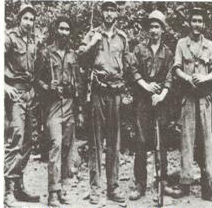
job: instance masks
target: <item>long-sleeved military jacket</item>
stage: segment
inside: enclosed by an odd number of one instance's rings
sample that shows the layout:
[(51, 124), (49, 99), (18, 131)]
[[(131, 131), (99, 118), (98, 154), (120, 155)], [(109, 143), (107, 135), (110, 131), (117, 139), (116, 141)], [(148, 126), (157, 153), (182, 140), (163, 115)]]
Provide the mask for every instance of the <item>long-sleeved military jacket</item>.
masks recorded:
[[(53, 82), (56, 87), (61, 87), (63, 91), (61, 95), (67, 97), (77, 97), (77, 99), (80, 103), (81, 105), (82, 101), (82, 82), (80, 73), (80, 69), (78, 65), (78, 62), (76, 54), (74, 50), (70, 49), (70, 48), (65, 50), (64, 56), (60, 55), (58, 46), (54, 43), (42, 51), (41, 61), (40, 66), (38, 78), (38, 82), (41, 87), (45, 85), (49, 87), (49, 89), (51, 85)], [(48, 92), (51, 93), (50, 89)]]
[(5, 46), (5, 79), (6, 83), (11, 84), (22, 83), (26, 84), (30, 84), (34, 79), (34, 74), (35, 66), (34, 68), (36, 57), (36, 51), (37, 51), (34, 40), (30, 37), (27, 38), (27, 42), (25, 41), (24, 40), (20, 30), (20, 28), (14, 28), (6, 33)]
[(128, 43), (126, 35), (124, 32), (114, 27), (112, 35), (110, 39), (105, 31), (104, 25), (101, 25), (88, 33), (85, 37), (82, 43), (84, 45), (88, 45), (96, 31), (102, 35), (102, 39), (90, 50), (87, 53), (83, 54), (86, 58), (82, 61), (86, 62), (83, 64), (87, 66), (92, 66), (99, 80), (110, 85), (112, 85), (123, 81), (123, 76), (126, 70), (127, 58), (129, 51)]
[(155, 55), (154, 55), (152, 50), (150, 46), (150, 41), (146, 41), (139, 44), (135, 47), (133, 54), (134, 60), (131, 68), (132, 72), (132, 76), (134, 81), (139, 81), (137, 80), (142, 79), (149, 83), (151, 82), (155, 82), (161, 85), (162, 88), (170, 88), (172, 83), (172, 73), (173, 55), (170, 49), (162, 42), (158, 50)]

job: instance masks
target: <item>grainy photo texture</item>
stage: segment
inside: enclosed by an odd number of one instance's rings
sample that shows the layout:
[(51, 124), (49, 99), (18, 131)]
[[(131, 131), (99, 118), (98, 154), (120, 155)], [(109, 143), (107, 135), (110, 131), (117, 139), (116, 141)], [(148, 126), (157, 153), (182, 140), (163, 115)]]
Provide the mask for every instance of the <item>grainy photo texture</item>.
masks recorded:
[(4, 208), (47, 208), (51, 207), (66, 208), (155, 208), (212, 208), (212, 23), (212, 2), (175, 2), (107, 1), (5, 0), (5, 47), (4, 86), (5, 98), (4, 159)]

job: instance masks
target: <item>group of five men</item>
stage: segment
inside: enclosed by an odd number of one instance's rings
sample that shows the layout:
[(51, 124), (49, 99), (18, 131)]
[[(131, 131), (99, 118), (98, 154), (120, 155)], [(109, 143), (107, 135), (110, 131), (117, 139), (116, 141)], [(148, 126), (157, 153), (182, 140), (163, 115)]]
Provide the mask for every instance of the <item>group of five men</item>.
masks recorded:
[(164, 145), (164, 138), (167, 122), (167, 114), (168, 96), (175, 75), (181, 81), (183, 88), (183, 94), (181, 118), (182, 130), (181, 143), (181, 173), (179, 189), (173, 189), (170, 194), (175, 197), (180, 197), (189, 194), (192, 181), (192, 167), (195, 142), (199, 150), (198, 161), (201, 171), (202, 198), (206, 200), (212, 200), (212, 110), (211, 102), (212, 86), (212, 42), (203, 36), (206, 14), (201, 8), (194, 8), (191, 12), (189, 21), (191, 28), (190, 35), (179, 40), (174, 57), (171, 51), (165, 44), (163, 37), (166, 27), (165, 17), (163, 13), (157, 10), (149, 14), (149, 39), (138, 44), (134, 49), (133, 53), (130, 53), (126, 34), (115, 26), (118, 13), (118, 5), (112, 1), (108, 1), (101, 4), (103, 23), (98, 27), (91, 30), (85, 37), (77, 52), (71, 49), (70, 34), (73, 29), (69, 19), (65, 17), (60, 17), (56, 20), (54, 42), (37, 55), (37, 49), (31, 35), (36, 15), (35, 9), (30, 5), (23, 5), (18, 15), (19, 27), (8, 31), (5, 42), (5, 105), (7, 121), (5, 143), (5, 205), (9, 207), (13, 206), (16, 200), (39, 201), (39, 196), (33, 196), (26, 191), (23, 184), (23, 171), (28, 161), (31, 150), (31, 141), (37, 125), (33, 125), (33, 120), (36, 116), (35, 107), (36, 100), (35, 89), (40, 88), (47, 102), (45, 102), (45, 124), (47, 135), (50, 140), (48, 168), (48, 189), (49, 193), (48, 204), (52, 206), (59, 206), (64, 203), (69, 203), (69, 199), (63, 194), (65, 181), (69, 174), (69, 167), (70, 151), (75, 141), (75, 126), (84, 124), (83, 105), (82, 80), (80, 72), (80, 64), (85, 63), (84, 68), (91, 71), (91, 111), (89, 147), (90, 204), (98, 204), (100, 197), (100, 183), (103, 140), (106, 139), (106, 163), (107, 195), (109, 199), (118, 202), (125, 202), (125, 194), (119, 187), (118, 181), (119, 169), (119, 154), (121, 138), (120, 123), (120, 111), (122, 95), (126, 81), (124, 77), (125, 73), (130, 73), (130, 82), (133, 83), (134, 107), (137, 144), (134, 163), (135, 189), (130, 193), (129, 200), (136, 200), (145, 195), (147, 180), (147, 153), (149, 145), (153, 144), (154, 132), (154, 121), (158, 118), (161, 136), (162, 172), (164, 184), (167, 178), (167, 157)]

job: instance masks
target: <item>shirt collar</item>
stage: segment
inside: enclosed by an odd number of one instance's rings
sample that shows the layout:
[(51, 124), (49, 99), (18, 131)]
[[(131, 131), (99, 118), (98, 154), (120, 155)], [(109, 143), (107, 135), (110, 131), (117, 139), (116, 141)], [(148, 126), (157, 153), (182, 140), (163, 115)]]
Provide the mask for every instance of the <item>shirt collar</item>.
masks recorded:
[[(165, 48), (163, 40), (161, 39), (160, 45), (157, 52), (157, 57), (165, 59), (165, 54), (166, 56), (165, 52)], [(149, 39), (148, 38), (147, 42), (146, 42), (149, 49), (150, 51), (151, 49), (151, 40)]]
[[(20, 27), (18, 27), (13, 30), (13, 31), (17, 36), (23, 40), (23, 35)], [(32, 33), (30, 33), (28, 41), (32, 43), (33, 42), (32, 37)]]
[[(206, 39), (202, 33), (200, 37), (200, 38), (202, 46), (205, 48), (208, 48), (208, 44), (206, 40)], [(190, 34), (187, 38), (186, 43), (188, 47), (190, 47), (192, 39), (191, 41), (191, 36)]]
[[(99, 27), (98, 32), (99, 32), (104, 35), (107, 36), (108, 36), (106, 30), (105, 25), (103, 24)], [(118, 34), (118, 31), (115, 25), (113, 27), (113, 32), (112, 37), (117, 34)]]

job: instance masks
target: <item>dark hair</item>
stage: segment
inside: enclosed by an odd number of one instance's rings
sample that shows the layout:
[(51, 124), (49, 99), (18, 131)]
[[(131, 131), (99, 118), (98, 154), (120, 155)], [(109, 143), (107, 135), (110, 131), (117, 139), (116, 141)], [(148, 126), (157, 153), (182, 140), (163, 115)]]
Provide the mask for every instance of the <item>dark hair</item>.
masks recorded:
[(200, 8), (196, 7), (198, 8), (194, 8), (190, 11), (189, 18), (189, 22), (191, 22), (192, 17), (195, 15), (199, 15), (203, 17), (203, 21), (206, 22), (207, 20), (207, 11), (204, 9)]
[(69, 26), (71, 32), (72, 27), (72, 24), (69, 18), (65, 16), (61, 16), (57, 18), (54, 25), (57, 30), (59, 26), (59, 24), (62, 22), (66, 22)]

